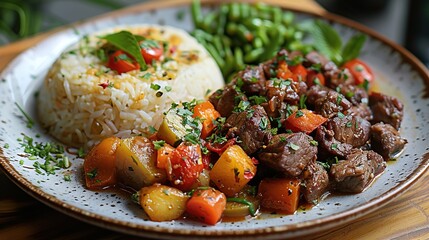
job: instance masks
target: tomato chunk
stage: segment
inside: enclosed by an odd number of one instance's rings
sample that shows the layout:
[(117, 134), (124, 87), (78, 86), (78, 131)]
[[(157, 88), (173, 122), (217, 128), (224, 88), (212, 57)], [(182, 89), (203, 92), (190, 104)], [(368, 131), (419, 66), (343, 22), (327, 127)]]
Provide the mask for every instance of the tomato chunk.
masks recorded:
[(131, 57), (124, 52), (120, 50), (116, 50), (109, 58), (109, 60), (107, 66), (111, 69), (115, 71), (119, 74), (120, 74), (134, 70), (136, 70), (140, 69), (140, 65)]
[(287, 118), (284, 124), (286, 129), (289, 129), (295, 132), (302, 131), (300, 132), (304, 132), (307, 134), (311, 133), (315, 129), (322, 124), (327, 121), (327, 118), (326, 118), (307, 109), (302, 109), (295, 112)]
[(173, 186), (183, 191), (187, 191), (191, 190), (192, 185), (195, 183), (201, 172), (204, 168), (200, 146), (197, 144), (190, 144), (186, 142), (182, 142), (174, 151), (170, 153), (169, 162), (167, 165), (167, 173), (171, 182)]
[(374, 76), (372, 71), (371, 69), (366, 63), (359, 59), (354, 59), (347, 62), (343, 65), (343, 67), (348, 69), (351, 73), (355, 80), (355, 84), (357, 85), (362, 84), (366, 81), (365, 80), (369, 82), (370, 83), (374, 80)]

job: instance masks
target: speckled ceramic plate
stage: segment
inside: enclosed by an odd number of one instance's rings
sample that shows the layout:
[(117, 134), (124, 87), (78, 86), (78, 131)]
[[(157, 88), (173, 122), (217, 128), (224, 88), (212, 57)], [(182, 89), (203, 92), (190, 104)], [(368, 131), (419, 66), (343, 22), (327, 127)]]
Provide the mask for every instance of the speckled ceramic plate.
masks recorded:
[[(403, 101), (405, 110), (401, 133), (408, 141), (405, 151), (397, 161), (389, 165), (384, 173), (364, 193), (353, 195), (331, 196), (309, 211), (299, 211), (293, 215), (272, 215), (264, 214), (258, 218), (237, 222), (222, 222), (213, 227), (190, 221), (184, 220), (161, 223), (149, 221), (141, 209), (124, 194), (108, 192), (94, 192), (85, 190), (81, 171), (83, 160), (71, 155), (72, 167), (66, 172), (59, 171), (54, 175), (39, 175), (32, 168), (34, 161), (23, 157), (23, 149), (17, 140), (25, 134), (40, 142), (55, 141), (36, 125), (32, 129), (26, 128), (26, 122), (15, 103), (24, 107), (26, 112), (35, 118), (35, 105), (34, 96), (52, 63), (67, 46), (75, 42), (84, 34), (111, 26), (136, 23), (150, 23), (167, 24), (188, 30), (192, 28), (188, 5), (176, 6), (152, 9), (127, 15), (116, 15), (81, 24), (75, 29), (64, 30), (56, 34), (18, 56), (1, 74), (0, 89), (0, 166), (11, 179), (28, 193), (53, 208), (87, 222), (111, 229), (142, 236), (171, 239), (176, 238), (200, 238), (209, 236), (213, 238), (236, 238), (243, 237), (255, 239), (264, 239), (294, 237), (311, 234), (349, 222), (382, 206), (409, 187), (428, 167), (428, 146), (425, 140), (429, 138), (429, 130), (426, 126), (429, 122), (429, 100), (424, 97), (429, 80), (428, 72), (416, 59), (405, 50), (365, 28), (347, 20), (328, 14), (321, 16), (301, 12), (297, 14), (299, 18), (309, 18), (320, 17), (329, 20), (345, 38), (359, 31), (369, 35), (361, 57), (373, 67), (381, 91), (397, 97)], [(183, 11), (187, 13), (182, 21), (177, 20), (176, 15)], [(63, 181), (65, 173), (72, 173), (71, 181)]]

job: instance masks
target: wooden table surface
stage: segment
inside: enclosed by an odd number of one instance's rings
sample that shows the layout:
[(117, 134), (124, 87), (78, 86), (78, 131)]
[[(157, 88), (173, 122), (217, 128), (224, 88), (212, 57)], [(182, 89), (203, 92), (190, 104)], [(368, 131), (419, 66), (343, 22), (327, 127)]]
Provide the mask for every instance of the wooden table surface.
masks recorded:
[[(77, 220), (54, 210), (34, 199), (18, 187), (0, 171), (0, 239), (97, 239), (101, 238), (112, 239), (133, 239), (134, 237), (100, 228)], [(429, 239), (429, 172), (427, 172), (406, 192), (402, 194), (385, 206), (351, 223), (311, 237), (311, 239)], [(21, 52), (39, 42), (55, 32), (61, 30), (61, 28), (18, 42), (0, 47), (0, 70), (4, 69), (11, 60)], [(281, 4), (296, 9), (302, 9), (319, 13), (325, 11), (311, 0), (289, 0)], [(144, 10), (152, 2), (127, 8), (98, 17), (100, 18)], [(276, 3), (282, 0), (269, 0)], [(164, 4), (157, 1), (157, 4)], [(179, 2), (188, 0), (178, 0)]]

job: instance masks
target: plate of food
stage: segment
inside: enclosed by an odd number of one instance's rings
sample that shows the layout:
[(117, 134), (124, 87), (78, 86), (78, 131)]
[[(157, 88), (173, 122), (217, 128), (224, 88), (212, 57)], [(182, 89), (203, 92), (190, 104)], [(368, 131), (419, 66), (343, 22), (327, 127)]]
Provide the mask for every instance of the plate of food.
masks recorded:
[(423, 65), (404, 49), (360, 25), (334, 15), (297, 11), (263, 3), (226, 3), (187, 1), (171, 3), (160, 5), (149, 4), (145, 10), (95, 19), (58, 32), (20, 54), (1, 74), (0, 101), (2, 105), (0, 136), (0, 167), (16, 184), (38, 200), (66, 214), (95, 225), (139, 236), (170, 239), (199, 238), (247, 238), (258, 239), (290, 238), (312, 234), (352, 221), (381, 207), (412, 185), (427, 169), (429, 161), (425, 142), (429, 133), (423, 126), (428, 122), (426, 91), (429, 75)]

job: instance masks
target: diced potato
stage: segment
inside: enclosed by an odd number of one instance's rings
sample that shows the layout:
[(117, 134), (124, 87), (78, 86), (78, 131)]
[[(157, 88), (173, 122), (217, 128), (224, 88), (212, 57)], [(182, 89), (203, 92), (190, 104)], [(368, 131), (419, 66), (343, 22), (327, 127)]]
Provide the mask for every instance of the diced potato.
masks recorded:
[(177, 108), (173, 108), (168, 111), (163, 120), (158, 130), (157, 135), (158, 138), (163, 140), (167, 143), (173, 146), (177, 146), (181, 139), (188, 133), (186, 127), (182, 124), (183, 120), (181, 116), (177, 114)]
[(151, 185), (155, 183), (161, 183), (166, 181), (166, 174), (165, 170), (156, 167), (156, 152), (151, 141), (144, 137), (139, 136), (131, 138), (123, 139), (118, 147), (116, 151), (116, 165), (118, 177), (120, 182), (135, 189), (140, 189), (143, 187)]
[(142, 207), (146, 213), (152, 221), (168, 221), (180, 218), (186, 210), (186, 204), (189, 197), (181, 191), (175, 188), (159, 184), (154, 184), (154, 185), (147, 187), (142, 188), (140, 191), (140, 203)]
[(227, 148), (214, 165), (210, 173), (210, 178), (220, 190), (228, 196), (233, 196), (237, 193), (253, 178), (256, 173), (257, 168), (253, 163), (251, 159), (244, 151), (239, 145), (234, 145)]

